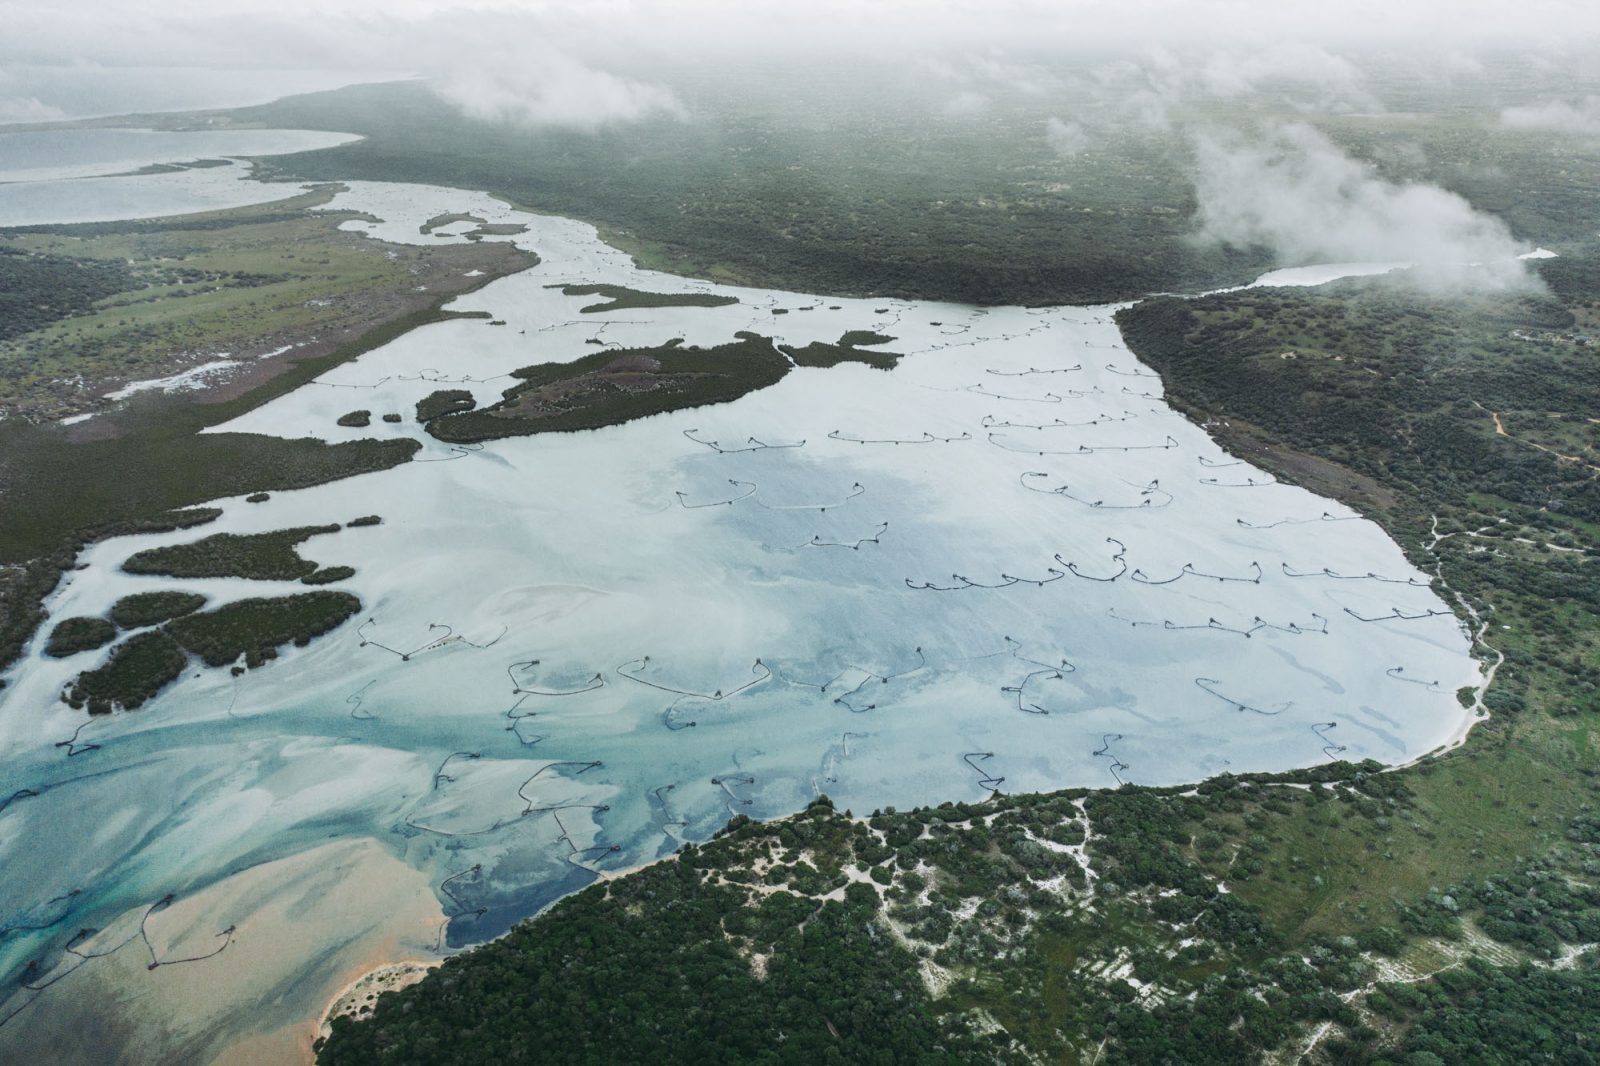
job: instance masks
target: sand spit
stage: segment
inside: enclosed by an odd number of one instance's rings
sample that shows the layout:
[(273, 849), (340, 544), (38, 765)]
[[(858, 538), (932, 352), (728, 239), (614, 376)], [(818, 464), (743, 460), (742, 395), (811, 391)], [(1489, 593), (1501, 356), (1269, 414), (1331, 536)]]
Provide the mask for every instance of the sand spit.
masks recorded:
[(338, 1017), (360, 1018), (370, 1012), (373, 1002), (383, 993), (401, 990), (419, 982), (433, 969), (439, 965), (438, 961), (412, 960), (380, 966), (368, 971), (340, 991), (328, 1006), (318, 1031), (320, 1038), (331, 1034), (331, 1022)]

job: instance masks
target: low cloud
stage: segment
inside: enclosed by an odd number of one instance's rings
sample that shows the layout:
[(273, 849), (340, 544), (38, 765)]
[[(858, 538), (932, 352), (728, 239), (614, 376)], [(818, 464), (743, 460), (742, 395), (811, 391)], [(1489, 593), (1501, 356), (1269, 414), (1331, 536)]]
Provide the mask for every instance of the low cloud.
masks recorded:
[(971, 90), (964, 90), (947, 100), (940, 109), (945, 116), (955, 118), (971, 118), (982, 114), (988, 110), (992, 103), (991, 99), (985, 94)]
[(67, 117), (67, 113), (59, 107), (51, 106), (32, 96), (0, 96), (0, 124), (44, 122), (58, 121)]
[(940, 106), (940, 111), (948, 117), (973, 117), (987, 112), (997, 97), (1017, 96), (1038, 98), (1060, 91), (1065, 83), (1054, 74), (1036, 65), (1013, 62), (996, 52), (952, 59), (920, 57), (913, 68), (936, 85), (941, 83), (956, 90)]
[(1085, 109), (1089, 130), (1101, 134), (1131, 129), (1167, 133), (1187, 124), (1197, 107), (1209, 108), (1213, 102), (1262, 99), (1296, 113), (1382, 112), (1383, 106), (1368, 86), (1369, 75), (1351, 58), (1310, 43), (1286, 41), (1269, 45), (1229, 44), (1210, 46), (1200, 44), (1177, 48), (1156, 43), (1142, 46), (1134, 56), (1104, 59), (1070, 82), (1070, 87), (1093, 106)]
[(1417, 281), (1432, 287), (1505, 287), (1531, 283), (1516, 256), (1524, 250), (1501, 220), (1473, 208), (1464, 198), (1433, 185), (1389, 182), (1347, 155), (1313, 128), (1299, 124), (1277, 127), (1252, 140), (1233, 134), (1209, 133), (1195, 137), (1199, 239), (1240, 247), (1263, 246), (1273, 249), (1286, 265), (1316, 262), (1408, 262), (1414, 264)]
[(686, 108), (669, 89), (655, 84), (629, 79), (587, 65), (569, 56), (549, 51), (541, 55), (508, 57), (502, 62), (488, 62), (452, 71), (433, 82), (437, 93), (472, 119), (529, 128), (554, 127), (590, 131), (606, 126), (654, 117), (687, 118)]
[(1063, 84), (1057, 76), (1035, 65), (1012, 62), (994, 54), (968, 59), (969, 76), (983, 84), (1027, 96), (1042, 96), (1059, 90)]
[(1501, 123), (1508, 128), (1551, 131), (1586, 136), (1600, 136), (1600, 96), (1591, 95), (1577, 101), (1553, 100), (1534, 105), (1506, 108), (1501, 114)]
[(1210, 54), (1196, 72), (1195, 80), (1206, 93), (1225, 98), (1238, 97), (1276, 89), (1294, 106), (1325, 111), (1376, 110), (1382, 109), (1364, 86), (1365, 75), (1354, 63), (1321, 47), (1303, 42), (1290, 42), (1245, 53), (1218, 50)]
[(1072, 159), (1087, 147), (1090, 141), (1090, 136), (1087, 130), (1077, 122), (1065, 121), (1053, 116), (1046, 121), (1046, 139), (1052, 149), (1063, 159)]

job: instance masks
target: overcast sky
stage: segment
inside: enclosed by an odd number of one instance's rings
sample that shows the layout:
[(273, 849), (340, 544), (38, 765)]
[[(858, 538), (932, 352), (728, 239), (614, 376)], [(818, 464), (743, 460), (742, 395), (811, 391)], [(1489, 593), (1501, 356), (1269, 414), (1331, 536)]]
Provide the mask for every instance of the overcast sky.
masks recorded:
[(0, 62), (249, 62), (261, 66), (366, 64), (385, 47), (425, 53), (428, 37), (443, 30), (445, 42), (473, 36), (474, 25), (496, 33), (478, 40), (504, 40), (504, 34), (591, 53), (612, 49), (709, 49), (722, 47), (869, 49), (886, 59), (910, 51), (1008, 47), (1093, 47), (1240, 43), (1302, 39), (1334, 47), (1366, 42), (1391, 47), (1469, 47), (1485, 44), (1565, 50), (1600, 37), (1600, 5), (1588, 0), (1061, 0), (474, 0), (19, 0), (0, 0)]
[(1369, 52), (1400, 59), (1434, 83), (1464, 89), (1492, 79), (1491, 50), (1513, 50), (1553, 71), (1586, 75), (1591, 85), (1505, 100), (1502, 123), (1587, 137), (1600, 136), (1600, 99), (1592, 85), (1600, 71), (1600, 2), (1593, 0), (710, 0), (52, 0), (0, 0), (0, 123), (152, 110), (231, 106), (339, 84), (413, 74), (430, 78), (442, 96), (473, 118), (522, 126), (588, 130), (654, 117), (694, 122), (662, 61), (714, 71), (720, 58), (739, 57), (742, 77), (804, 80), (799, 64), (815, 58), (848, 58), (913, 82), (945, 119), (978, 121), (1003, 93), (1041, 102), (1039, 140), (1066, 160), (1109, 128), (1140, 124), (1180, 135), (1193, 145), (1202, 235), (1219, 241), (1276, 245), (1288, 261), (1323, 259), (1409, 260), (1439, 264), (1507, 263), (1521, 248), (1501, 223), (1440, 188), (1387, 181), (1309, 129), (1291, 125), (1261, 130), (1244, 141), (1225, 131), (1177, 128), (1178, 103), (1192, 97), (1235, 99), (1269, 86), (1299, 112), (1382, 110), (1365, 71)]
[[(1139, 91), (1167, 98), (1186, 93), (1240, 96), (1264, 80), (1283, 77), (1317, 87), (1307, 105), (1356, 110), (1370, 104), (1355, 56), (1364, 50), (1407, 56), (1443, 77), (1474, 77), (1483, 48), (1518, 49), (1565, 69), (1595, 70), (1600, 40), (1600, 3), (1588, 0), (991, 0), (402, 0), (0, 0), (0, 122), (43, 120), (103, 113), (237, 105), (345, 82), (416, 74), (434, 79), (477, 117), (592, 125), (650, 114), (684, 114), (671, 92), (657, 82), (662, 61), (712, 68), (724, 56), (770, 63), (776, 78), (787, 64), (822, 56), (896, 68), (940, 95), (949, 115), (974, 114), (999, 90), (1043, 94), (1062, 88), (1048, 68), (1053, 59), (1090, 57), (1111, 75), (1142, 82)], [(1068, 125), (1054, 131), (1059, 144), (1067, 145), (1077, 132)], [(169, 69), (169, 74), (128, 73), (130, 67)], [(246, 70), (299, 73), (234, 76)]]

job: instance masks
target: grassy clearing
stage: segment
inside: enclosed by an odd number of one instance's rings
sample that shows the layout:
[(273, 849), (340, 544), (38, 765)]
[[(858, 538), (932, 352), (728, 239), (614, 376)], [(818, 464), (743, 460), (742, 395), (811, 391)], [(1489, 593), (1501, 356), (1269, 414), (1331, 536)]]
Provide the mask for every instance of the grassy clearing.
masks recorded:
[(335, 334), (403, 296), (415, 303), (415, 287), (464, 289), (463, 275), (472, 268), (496, 275), (530, 260), (507, 244), (423, 249), (388, 245), (337, 228), (351, 213), (314, 211), (332, 197), (332, 187), (274, 203), (155, 222), (109, 223), (0, 229), (0, 267), (13, 262), (28, 276), (49, 280), (54, 263), (73, 267), (81, 282), (53, 284), (59, 294), (49, 314), (26, 319), (27, 330), (0, 336), (0, 413), (39, 421), (93, 408), (102, 393), (126, 381), (157, 378), (207, 358), (267, 352), (313, 335)]
[(69, 382), (80, 376), (107, 383), (163, 376), (177, 352), (227, 352), (292, 331), (334, 324), (339, 318), (338, 297), (401, 283), (406, 266), (382, 257), (334, 228), (345, 216), (319, 217), (308, 212), (332, 197), (327, 190), (260, 207), (188, 217), (190, 227), (209, 220), (211, 228), (162, 229), (146, 225), (102, 224), (58, 227), (45, 232), (0, 230), (0, 249), (32, 255), (69, 256), (91, 263), (113, 264), (131, 275), (125, 290), (0, 345), (0, 409), (14, 415), (58, 415), (83, 406), (85, 398)]
[(1600, 797), (1591, 723), (1563, 726), (1546, 716), (1531, 714), (1523, 721), (1492, 731), (1463, 752), (1403, 774), (1409, 793), (1404, 809), (1361, 816), (1312, 809), (1310, 801), (1296, 797), (1263, 814), (1254, 827), (1240, 826), (1241, 838), (1261, 835), (1267, 843), (1260, 856), (1263, 872), (1251, 877), (1220, 869), (1241, 897), (1258, 906), (1271, 926), (1294, 938), (1315, 935), (1354, 935), (1375, 922), (1393, 921), (1396, 904), (1409, 904), (1429, 893), (1505, 870), (1520, 859), (1542, 855), (1565, 840), (1568, 820)]

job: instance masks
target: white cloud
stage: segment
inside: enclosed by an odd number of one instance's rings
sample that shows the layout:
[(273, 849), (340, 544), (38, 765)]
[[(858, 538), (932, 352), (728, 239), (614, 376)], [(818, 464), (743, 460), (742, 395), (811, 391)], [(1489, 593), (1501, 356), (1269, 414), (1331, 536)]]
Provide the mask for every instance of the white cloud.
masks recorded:
[[(1069, 96), (1070, 83), (1099, 84), (1097, 116), (1075, 109), (1073, 118), (1093, 131), (1132, 124), (1164, 130), (1183, 120), (1187, 101), (1273, 91), (1295, 109), (1369, 110), (1358, 67), (1375, 48), (1427, 70), (1470, 71), (1479, 47), (1531, 52), (1560, 70), (1593, 69), (1593, 49), (1600, 44), (1600, 6), (1589, 0), (1355, 0), (1316, 5), (1267, 0), (810, 0), (801, 4), (772, 0), (93, 0), (0, 0), (7, 32), (0, 35), (0, 69), (101, 63), (107, 70), (182, 66), (226, 72), (271, 68), (447, 78), (463, 105), (515, 121), (573, 124), (585, 128), (638, 115), (678, 113), (677, 105), (656, 82), (689, 68), (703, 84), (725, 71), (732, 87), (753, 65), (775, 81), (814, 79), (832, 63), (853, 63), (907, 75), (932, 109), (967, 115), (989, 114), (1010, 95), (1052, 101)], [(28, 88), (1, 92), (81, 115), (87, 106)], [(553, 53), (569, 57), (573, 69), (536, 70)], [(1116, 76), (1104, 81), (1089, 66), (1109, 66)], [(483, 62), (485, 49), (506, 56)]]
[(972, 90), (963, 90), (947, 100), (942, 106), (941, 111), (948, 117), (961, 118), (974, 117), (987, 111), (992, 101), (985, 94)]
[(0, 124), (44, 122), (56, 121), (67, 117), (65, 112), (60, 108), (46, 104), (32, 96), (0, 96)]
[(944, 57), (934, 56), (915, 56), (912, 68), (915, 73), (933, 83), (943, 92), (951, 92), (939, 106), (942, 113), (950, 117), (970, 117), (985, 113), (993, 104), (996, 96), (1021, 96), (1038, 98), (1059, 92), (1065, 84), (1060, 77), (1037, 65), (1013, 62), (998, 51), (973, 55)]
[(1302, 42), (1287, 42), (1242, 53), (1220, 50), (1211, 53), (1196, 73), (1196, 81), (1212, 94), (1227, 97), (1251, 94), (1267, 88), (1280, 87), (1292, 98), (1314, 104), (1326, 110), (1373, 106), (1372, 98), (1362, 86), (1363, 74), (1350, 60), (1318, 46)]
[(658, 116), (686, 118), (686, 111), (676, 96), (664, 87), (615, 75), (589, 66), (569, 56), (553, 52), (506, 56), (502, 60), (457, 68), (435, 82), (435, 90), (471, 119), (529, 127), (562, 127), (591, 131), (603, 126)]
[(991, 54), (971, 59), (969, 68), (975, 81), (1029, 96), (1042, 96), (1058, 90), (1063, 86), (1061, 80), (1049, 71), (1034, 65), (1011, 62), (997, 55)]
[(1591, 95), (1577, 101), (1553, 100), (1534, 105), (1506, 108), (1501, 114), (1501, 122), (1509, 128), (1552, 131), (1587, 136), (1600, 136), (1600, 96)]
[(1053, 116), (1046, 121), (1046, 138), (1052, 149), (1060, 156), (1065, 159), (1073, 158), (1085, 149), (1089, 142), (1089, 134), (1081, 124), (1062, 120)]
[(1462, 197), (1432, 185), (1394, 183), (1378, 177), (1370, 167), (1349, 157), (1314, 129), (1299, 124), (1278, 127), (1251, 141), (1234, 134), (1207, 134), (1195, 138), (1199, 239), (1237, 246), (1267, 246), (1289, 265), (1316, 262), (1411, 262), (1420, 281), (1435, 286), (1505, 286), (1527, 283), (1527, 275), (1515, 257), (1524, 250), (1501, 220), (1476, 210)]

